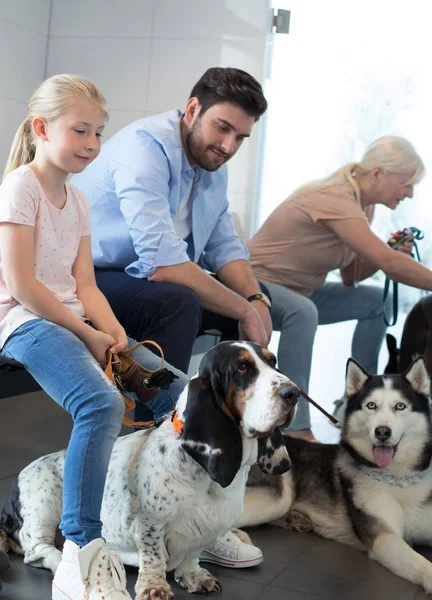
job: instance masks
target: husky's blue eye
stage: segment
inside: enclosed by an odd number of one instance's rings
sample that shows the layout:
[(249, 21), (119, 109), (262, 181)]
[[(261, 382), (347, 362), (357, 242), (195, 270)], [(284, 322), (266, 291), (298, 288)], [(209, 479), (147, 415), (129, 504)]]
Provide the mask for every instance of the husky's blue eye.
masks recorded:
[(406, 408), (406, 404), (402, 403), (404, 402), (400, 402), (396, 404), (395, 409), (399, 411), (407, 409)]
[(375, 403), (371, 401), (366, 404), (366, 408), (370, 409), (371, 410), (375, 410), (377, 408), (376, 403)]

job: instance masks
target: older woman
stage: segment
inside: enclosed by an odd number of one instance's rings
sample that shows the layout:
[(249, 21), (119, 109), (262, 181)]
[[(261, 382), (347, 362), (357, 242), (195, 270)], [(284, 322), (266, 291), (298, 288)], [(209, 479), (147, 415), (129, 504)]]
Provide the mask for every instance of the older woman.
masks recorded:
[[(432, 290), (432, 271), (415, 261), (408, 255), (412, 248), (412, 242), (400, 247), (403, 252), (396, 252), (374, 234), (370, 227), (375, 204), (382, 204), (394, 210), (406, 197), (412, 198), (414, 186), (423, 178), (424, 168), (422, 160), (408, 141), (399, 137), (385, 136), (372, 143), (359, 163), (347, 164), (327, 178), (305, 185), (296, 191), (273, 212), (248, 244), (253, 268), (258, 279), (265, 282), (270, 291), (273, 302), (271, 312), (274, 329), (281, 332), (278, 354), (279, 368), (296, 382), (306, 392), (308, 388), (314, 337), (318, 325), (353, 320), (358, 320), (352, 343), (352, 356), (369, 372), (376, 373), (378, 356), (386, 328), (382, 312), (382, 290), (375, 286), (357, 284), (380, 269), (392, 280), (423, 289)], [(309, 406), (302, 400), (290, 433), (295, 436), (314, 439), (310, 426)], [(327, 274), (334, 269), (339, 269), (343, 283), (325, 282)]]

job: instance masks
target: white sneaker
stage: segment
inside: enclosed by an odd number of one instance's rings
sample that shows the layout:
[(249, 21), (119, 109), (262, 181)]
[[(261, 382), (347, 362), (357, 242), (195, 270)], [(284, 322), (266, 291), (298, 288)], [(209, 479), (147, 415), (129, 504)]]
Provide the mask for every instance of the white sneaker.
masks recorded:
[(65, 542), (61, 561), (56, 571), (52, 586), (52, 600), (132, 600), (126, 589), (126, 576), (124, 568), (119, 558), (114, 552), (110, 551), (103, 539), (99, 538), (81, 548), (69, 540)]
[(208, 562), (231, 568), (244, 568), (258, 565), (263, 562), (263, 556), (261, 550), (255, 546), (242, 542), (233, 532), (228, 532), (213, 544), (202, 551), (199, 560), (203, 562)]

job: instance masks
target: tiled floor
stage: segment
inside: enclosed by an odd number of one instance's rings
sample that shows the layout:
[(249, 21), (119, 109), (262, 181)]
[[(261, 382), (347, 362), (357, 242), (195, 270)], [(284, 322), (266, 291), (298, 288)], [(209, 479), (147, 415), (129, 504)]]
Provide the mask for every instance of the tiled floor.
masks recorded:
[[(267, 526), (250, 532), (254, 541), (264, 551), (265, 561), (261, 566), (252, 569), (232, 570), (209, 565), (209, 570), (219, 578), (223, 588), (221, 599), (228, 600), (316, 600), (322, 599), (337, 600), (425, 600), (429, 598), (419, 588), (397, 577), (362, 554), (342, 545), (321, 539), (311, 534), (300, 534), (288, 533), (275, 527)], [(70, 429), (69, 417), (41, 392), (0, 400), (0, 506), (6, 501), (13, 476), (31, 460), (41, 455), (64, 447), (67, 442)], [(10, 570), (2, 574), (3, 590), (0, 594), (1, 600), (49, 600), (51, 579), (49, 572), (25, 566), (19, 557), (12, 556), (12, 566)], [(322, 441), (337, 441), (337, 431), (327, 424), (326, 420), (313, 411), (314, 430)], [(132, 595), (137, 571), (128, 570), (128, 588)], [(186, 598), (190, 595), (173, 584), (176, 598)], [(432, 560), (432, 550), (426, 550), (425, 555)]]

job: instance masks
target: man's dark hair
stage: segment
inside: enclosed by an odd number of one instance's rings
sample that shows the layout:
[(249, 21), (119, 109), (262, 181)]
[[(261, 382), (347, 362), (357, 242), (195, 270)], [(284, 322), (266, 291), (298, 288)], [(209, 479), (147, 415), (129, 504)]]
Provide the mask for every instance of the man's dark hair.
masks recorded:
[(248, 115), (254, 117), (256, 121), (267, 110), (267, 102), (263, 94), (262, 88), (256, 79), (246, 72), (241, 69), (216, 67), (208, 69), (194, 86), (189, 97), (197, 97), (200, 103), (200, 117), (211, 107), (216, 104), (227, 103), (233, 104), (244, 110)]

